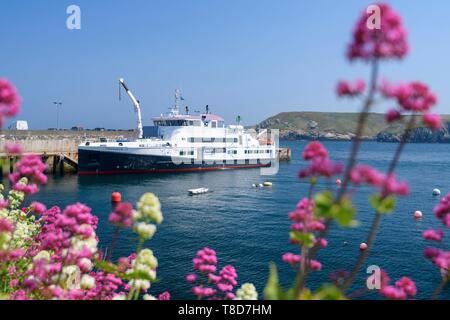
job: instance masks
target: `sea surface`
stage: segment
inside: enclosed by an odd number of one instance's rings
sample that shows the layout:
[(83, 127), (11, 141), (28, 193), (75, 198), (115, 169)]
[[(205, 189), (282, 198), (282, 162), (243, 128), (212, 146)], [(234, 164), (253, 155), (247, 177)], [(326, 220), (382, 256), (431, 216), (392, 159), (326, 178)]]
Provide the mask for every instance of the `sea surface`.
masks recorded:
[[(261, 295), (268, 277), (268, 267), (271, 260), (278, 265), (281, 283), (287, 287), (294, 278), (294, 272), (281, 261), (282, 254), (289, 251), (295, 252), (296, 247), (288, 243), (289, 222), (287, 216), (295, 207), (298, 201), (307, 194), (308, 184), (297, 179), (297, 172), (306, 165), (301, 159), (301, 151), (307, 142), (282, 142), (283, 146), (292, 148), (293, 158), (291, 162), (281, 163), (278, 175), (262, 177), (259, 169), (161, 175), (128, 175), (81, 177), (71, 175), (50, 177), (49, 184), (44, 187), (37, 198), (49, 206), (54, 205), (65, 206), (72, 203), (81, 202), (90, 206), (99, 219), (98, 233), (101, 240), (100, 247), (106, 248), (111, 238), (112, 229), (107, 222), (111, 207), (110, 198), (113, 191), (122, 192), (123, 200), (135, 203), (144, 192), (153, 192), (161, 199), (164, 221), (153, 238), (145, 244), (154, 251), (159, 261), (158, 276), (160, 281), (151, 288), (150, 293), (155, 294), (168, 290), (174, 299), (191, 299), (190, 286), (184, 280), (186, 274), (192, 271), (192, 260), (197, 250), (207, 246), (217, 250), (220, 267), (230, 263), (237, 268), (239, 283), (250, 282), (254, 283)], [(394, 213), (384, 217), (373, 249), (351, 291), (359, 299), (369, 298), (378, 299), (377, 292), (364, 292), (367, 266), (376, 265), (387, 271), (392, 280), (396, 280), (405, 275), (411, 276), (418, 286), (418, 299), (428, 299), (440, 281), (439, 271), (423, 257), (423, 249), (429, 244), (420, 237), (423, 231), (431, 227), (443, 228), (431, 211), (440, 199), (432, 196), (432, 189), (440, 188), (443, 195), (450, 191), (450, 144), (414, 144), (407, 146), (397, 171), (398, 177), (410, 181), (411, 195), (400, 199)], [(324, 264), (322, 271), (314, 273), (309, 279), (308, 286), (316, 290), (322, 283), (328, 281), (330, 272), (337, 269), (350, 269), (359, 254), (359, 244), (365, 241), (374, 213), (366, 201), (373, 189), (363, 187), (352, 196), (358, 211), (359, 228), (344, 229), (333, 224), (328, 238), (329, 246), (320, 252), (318, 259)], [(360, 162), (371, 165), (380, 170), (386, 170), (397, 144), (368, 142), (363, 145), (359, 158)], [(349, 154), (350, 142), (324, 142), (334, 160), (345, 161)], [(131, 233), (124, 233), (118, 244), (113, 256), (128, 256), (135, 248), (135, 240)], [(193, 197), (187, 195), (187, 190), (196, 187), (210, 187), (211, 193)], [(273, 188), (252, 188), (252, 183), (261, 183), (267, 180), (273, 181)], [(423, 221), (417, 221), (412, 217), (415, 210), (424, 211)], [(450, 299), (450, 287), (440, 297)], [(318, 188), (330, 187), (330, 183), (322, 182)], [(447, 237), (444, 244), (449, 248), (450, 242)]]

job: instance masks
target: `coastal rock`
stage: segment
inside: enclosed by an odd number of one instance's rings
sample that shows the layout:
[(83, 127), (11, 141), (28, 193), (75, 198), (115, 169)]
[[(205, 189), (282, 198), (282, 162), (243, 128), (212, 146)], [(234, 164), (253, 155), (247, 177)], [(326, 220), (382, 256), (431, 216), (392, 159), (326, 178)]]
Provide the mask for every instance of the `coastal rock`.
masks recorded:
[[(444, 123), (444, 127), (439, 130), (434, 131), (428, 128), (419, 127), (412, 130), (409, 137), (408, 142), (413, 143), (450, 143), (450, 122)], [(379, 133), (376, 137), (376, 141), (381, 142), (400, 142), (401, 138), (401, 133), (393, 133), (386, 130)]]
[[(355, 132), (359, 117), (358, 113), (309, 112), (308, 112), (282, 112), (261, 122), (255, 127), (258, 129), (264, 129), (268, 128), (280, 130), (280, 139), (287, 140), (319, 140), (342, 141), (351, 141), (355, 136)], [(367, 123), (364, 134), (362, 139), (368, 141), (391, 142), (399, 142), (404, 131), (404, 123), (408, 122), (409, 116), (405, 116), (403, 120), (392, 124), (387, 124), (384, 118), (384, 114), (376, 113), (370, 113), (367, 119)], [(409, 142), (414, 143), (450, 143), (450, 115), (443, 115), (442, 119), (445, 125), (442, 129), (435, 131), (420, 126), (412, 130)], [(416, 123), (422, 123), (420, 117), (417, 117)]]

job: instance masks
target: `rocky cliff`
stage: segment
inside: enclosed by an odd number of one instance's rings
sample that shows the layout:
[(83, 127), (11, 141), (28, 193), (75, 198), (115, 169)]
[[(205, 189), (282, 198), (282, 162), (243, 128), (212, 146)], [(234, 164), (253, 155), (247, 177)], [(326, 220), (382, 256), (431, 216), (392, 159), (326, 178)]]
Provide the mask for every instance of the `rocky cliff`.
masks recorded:
[[(433, 131), (427, 128), (420, 127), (413, 129), (408, 140), (412, 143), (450, 143), (450, 122), (446, 122), (443, 128), (437, 131)], [(401, 133), (393, 133), (388, 131), (384, 131), (379, 133), (376, 137), (376, 141), (383, 142), (399, 142), (401, 139)]]
[[(325, 140), (348, 141), (354, 137), (358, 118), (358, 113), (336, 113), (314, 112), (284, 112), (263, 121), (255, 127), (259, 129), (271, 128), (280, 130), (280, 138), (286, 140)], [(403, 123), (408, 120), (390, 125), (386, 124), (383, 114), (371, 113), (368, 118), (367, 126), (364, 135), (364, 139), (382, 142), (397, 142), (401, 140), (401, 135), (404, 131)], [(425, 128), (419, 126), (412, 130), (410, 138), (410, 142), (424, 143), (450, 143), (450, 116), (444, 114), (443, 118), (445, 125), (441, 130), (435, 131)], [(420, 123), (419, 118), (416, 122)]]

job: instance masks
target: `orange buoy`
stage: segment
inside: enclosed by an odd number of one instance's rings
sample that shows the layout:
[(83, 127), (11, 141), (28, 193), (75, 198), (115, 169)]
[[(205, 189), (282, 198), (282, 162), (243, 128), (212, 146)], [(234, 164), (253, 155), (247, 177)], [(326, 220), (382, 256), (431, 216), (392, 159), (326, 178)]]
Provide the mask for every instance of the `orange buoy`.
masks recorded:
[(121, 194), (118, 192), (113, 192), (111, 196), (111, 201), (115, 203), (117, 203), (121, 202), (122, 198)]
[(366, 243), (361, 243), (360, 246), (360, 250), (363, 251), (367, 250), (368, 247)]
[(339, 179), (336, 180), (336, 184), (339, 188), (340, 187), (342, 183), (343, 182)]
[(415, 211), (414, 216), (416, 220), (418, 220), (422, 219), (423, 215), (421, 211)]

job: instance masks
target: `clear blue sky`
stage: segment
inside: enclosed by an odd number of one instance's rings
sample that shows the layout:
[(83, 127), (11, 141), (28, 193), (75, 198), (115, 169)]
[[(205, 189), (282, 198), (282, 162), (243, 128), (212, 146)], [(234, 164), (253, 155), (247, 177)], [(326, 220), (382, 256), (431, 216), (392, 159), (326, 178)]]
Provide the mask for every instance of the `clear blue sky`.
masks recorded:
[[(344, 53), (355, 21), (361, 12), (370, 2), (362, 0), (319, 0), (311, 1), (289, 0), (177, 0), (70, 0), (0, 0), (0, 76), (9, 78), (17, 85), (24, 100), (22, 112), (18, 119), (27, 119), (33, 129), (56, 126), (55, 108), (51, 103), (57, 99), (64, 103), (60, 121), (65, 128), (79, 124), (86, 127), (134, 128), (134, 115), (132, 107), (127, 98), (119, 102), (117, 97), (118, 79), (123, 76), (142, 104), (145, 125), (150, 123), (150, 118), (163, 112), (173, 103), (173, 90), (179, 87), (191, 109), (202, 109), (208, 103), (214, 112), (222, 115), (231, 123), (239, 113), (245, 124), (253, 124), (282, 111), (357, 111), (359, 106), (354, 102), (340, 101), (335, 96), (334, 91), (336, 80), (368, 76), (368, 67), (361, 63), (350, 64), (345, 60)], [(450, 4), (447, 0), (423, 1), (398, 0), (389, 2), (402, 14), (409, 36), (412, 51), (404, 61), (386, 63), (382, 68), (382, 74), (393, 80), (421, 80), (429, 84), (441, 99), (437, 111), (450, 114), (450, 25), (449, 20)], [(66, 30), (66, 7), (71, 4), (78, 4), (82, 11), (82, 30)], [(386, 105), (377, 110), (383, 111)]]

